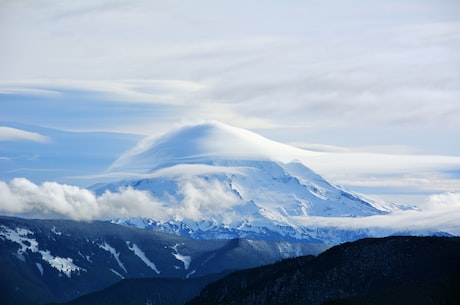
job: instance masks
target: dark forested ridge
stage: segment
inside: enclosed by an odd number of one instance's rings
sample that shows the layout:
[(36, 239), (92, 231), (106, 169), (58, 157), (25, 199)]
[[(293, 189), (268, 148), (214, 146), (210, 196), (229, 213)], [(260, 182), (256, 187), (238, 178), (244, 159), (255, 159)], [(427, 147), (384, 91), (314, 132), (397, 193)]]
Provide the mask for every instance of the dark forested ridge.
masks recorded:
[(306, 257), (285, 260), (276, 264), (238, 272), (209, 285), (188, 305), (210, 304), (323, 304), (460, 304), (460, 237), (388, 237), (380, 239), (366, 239), (334, 247), (314, 258)]
[[(187, 305), (208, 304), (295, 304), (353, 305), (413, 304), (460, 304), (460, 237), (388, 237), (377, 239), (366, 239), (337, 246), (317, 256), (306, 256), (284, 260), (270, 265), (235, 272), (206, 286), (197, 297)], [(155, 304), (182, 304), (199, 293), (203, 286), (222, 275), (212, 275), (203, 278), (187, 279), (127, 279), (102, 291), (87, 295), (66, 304), (69, 305), (90, 304), (130, 304), (134, 305)]]
[[(167, 305), (181, 305), (198, 295), (202, 288), (207, 284), (222, 277), (227, 273), (219, 273), (196, 278), (181, 279), (179, 278), (147, 278), (125, 279), (105, 289), (85, 295), (66, 303), (60, 305), (143, 305), (148, 304), (152, 305), (156, 304)], [(47, 304), (50, 305), (58, 305), (56, 304)]]
[[(0, 216), (0, 304), (5, 305), (39, 305), (51, 302), (66, 302), (88, 293), (97, 291), (115, 284), (122, 279), (147, 278), (175, 278), (180, 279), (200, 277), (225, 271), (244, 269), (269, 264), (296, 253), (319, 254), (326, 245), (319, 244), (293, 243), (273, 241), (258, 241), (242, 239), (224, 240), (195, 240), (162, 233), (127, 227), (100, 221), (86, 222), (79, 222), (68, 220), (34, 220)], [(199, 293), (201, 287), (196, 289), (192, 297)], [(180, 285), (186, 285), (179, 280)]]

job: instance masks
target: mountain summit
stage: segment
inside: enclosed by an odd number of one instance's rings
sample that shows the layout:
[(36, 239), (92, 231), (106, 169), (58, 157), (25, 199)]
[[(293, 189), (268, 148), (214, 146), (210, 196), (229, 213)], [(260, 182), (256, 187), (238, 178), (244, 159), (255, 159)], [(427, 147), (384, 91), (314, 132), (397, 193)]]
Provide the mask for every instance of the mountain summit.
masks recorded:
[(314, 221), (336, 218), (354, 218), (389, 213), (389, 209), (333, 185), (298, 161), (316, 153), (303, 150), (269, 140), (254, 133), (217, 122), (208, 122), (200, 124), (182, 127), (157, 138), (147, 138), (141, 141), (134, 148), (123, 155), (111, 166), (110, 171), (125, 173), (132, 178), (92, 187), (99, 195), (108, 190), (114, 192), (129, 189), (144, 191), (157, 203), (150, 214), (139, 218), (117, 219), (114, 222), (173, 233), (194, 238), (213, 239), (243, 237), (273, 240), (312, 240), (320, 242), (336, 243), (365, 236), (365, 233), (348, 230), (342, 234), (331, 233), (331, 229), (317, 228)]

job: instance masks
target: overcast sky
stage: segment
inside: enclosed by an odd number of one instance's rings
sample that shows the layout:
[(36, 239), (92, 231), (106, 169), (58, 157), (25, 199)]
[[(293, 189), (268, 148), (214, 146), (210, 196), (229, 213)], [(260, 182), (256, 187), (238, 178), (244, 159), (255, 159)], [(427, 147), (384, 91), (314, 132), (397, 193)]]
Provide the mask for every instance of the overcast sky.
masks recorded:
[[(126, 0), (114, 1), (0, 0), (0, 126), (0, 141), (11, 143), (15, 141), (44, 145), (56, 142), (39, 127), (65, 131), (106, 131), (145, 135), (159, 134), (168, 130), (175, 124), (205, 119), (212, 119), (251, 130), (271, 139), (305, 148), (339, 153), (364, 152), (406, 155), (460, 156), (460, 1), (447, 1), (256, 1), (170, 1)], [(407, 173), (398, 172), (398, 177), (404, 176), (407, 185), (417, 185), (423, 178), (426, 184), (437, 182), (442, 186), (429, 192), (460, 191), (460, 167), (455, 160), (453, 168)], [(353, 177), (353, 181), (338, 169), (332, 178), (363, 191), (369, 185), (368, 177)], [(0, 160), (3, 164), (13, 159), (4, 148)], [(0, 177), (4, 180), (15, 176), (10, 165), (8, 174)], [(24, 169), (15, 171), (28, 178)], [(393, 176), (387, 183), (394, 183)]]

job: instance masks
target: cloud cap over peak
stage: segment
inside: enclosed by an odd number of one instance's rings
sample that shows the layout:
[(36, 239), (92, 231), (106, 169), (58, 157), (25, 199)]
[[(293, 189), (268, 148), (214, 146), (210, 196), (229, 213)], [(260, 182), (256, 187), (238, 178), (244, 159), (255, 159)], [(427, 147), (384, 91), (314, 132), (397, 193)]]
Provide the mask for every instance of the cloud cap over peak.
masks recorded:
[(110, 166), (110, 170), (152, 170), (156, 168), (181, 163), (206, 163), (215, 159), (272, 160), (288, 162), (295, 160), (297, 156), (315, 155), (319, 153), (303, 150), (270, 140), (250, 131), (232, 126), (214, 120), (184, 125), (164, 134), (159, 137), (147, 137), (140, 141), (135, 147), (124, 154)]

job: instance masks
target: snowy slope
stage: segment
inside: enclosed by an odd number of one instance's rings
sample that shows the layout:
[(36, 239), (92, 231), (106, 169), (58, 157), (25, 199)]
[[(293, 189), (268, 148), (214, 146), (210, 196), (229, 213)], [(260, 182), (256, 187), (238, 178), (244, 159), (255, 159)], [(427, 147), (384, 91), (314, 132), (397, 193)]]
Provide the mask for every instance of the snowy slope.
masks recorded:
[(326, 241), (335, 243), (336, 241), (324, 240), (324, 236), (305, 224), (309, 217), (360, 217), (384, 214), (396, 208), (394, 206), (371, 202), (335, 186), (296, 160), (316, 153), (302, 150), (269, 140), (251, 132), (215, 122), (209, 122), (177, 129), (159, 138), (147, 138), (140, 142), (135, 148), (123, 155), (111, 166), (110, 170), (133, 178), (93, 187), (99, 195), (107, 190), (114, 192), (130, 187), (134, 189), (147, 191), (157, 200), (163, 203), (163, 210), (158, 212), (154, 218), (118, 219), (113, 221), (197, 238), (222, 238), (245, 237), (269, 239), (292, 239)]

